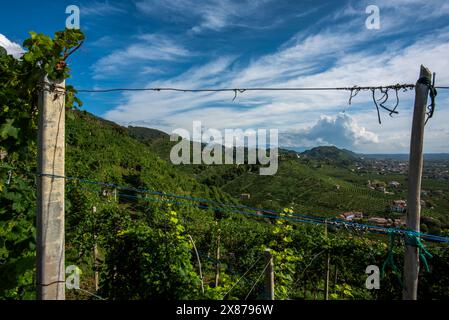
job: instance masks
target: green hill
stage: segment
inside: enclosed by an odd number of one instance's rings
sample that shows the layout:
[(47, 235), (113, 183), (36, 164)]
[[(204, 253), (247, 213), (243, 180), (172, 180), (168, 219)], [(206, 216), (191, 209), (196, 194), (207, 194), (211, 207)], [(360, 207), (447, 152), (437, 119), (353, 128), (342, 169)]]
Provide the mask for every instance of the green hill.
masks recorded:
[[(146, 144), (138, 141), (143, 138), (149, 141), (164, 135), (154, 130), (143, 130), (136, 128), (128, 129), (94, 116), (86, 112), (72, 111), (72, 117), (68, 117), (66, 127), (66, 159), (67, 175), (133, 187), (134, 188), (150, 189), (170, 193), (182, 194), (213, 198), (215, 200), (230, 200), (230, 197), (216, 188), (210, 188), (198, 182), (192, 177), (163, 159)], [(141, 132), (138, 140), (134, 139), (137, 131)]]
[(356, 161), (360, 159), (358, 155), (348, 150), (338, 148), (333, 146), (323, 146), (317, 147), (306, 151), (301, 154), (308, 158), (316, 160), (327, 161), (343, 165), (349, 165)]
[(130, 135), (138, 140), (143, 142), (156, 140), (157, 139), (165, 139), (163, 138), (169, 139), (169, 135), (168, 134), (158, 130), (142, 127), (136, 127), (130, 126), (127, 128)]
[[(393, 217), (390, 212), (389, 208), (393, 200), (407, 199), (406, 189), (402, 188), (394, 190), (389, 194), (368, 188), (367, 180), (376, 181), (380, 178), (375, 174), (360, 174), (352, 170), (355, 164), (363, 161), (357, 154), (351, 151), (332, 147), (317, 147), (299, 154), (293, 151), (285, 150), (280, 150), (279, 172), (274, 176), (259, 176), (259, 165), (183, 165), (176, 168), (193, 177), (199, 182), (210, 187), (216, 187), (230, 195), (235, 199), (239, 199), (241, 194), (251, 194), (251, 199), (245, 202), (256, 207), (278, 210), (290, 206), (303, 213), (333, 217), (347, 211), (361, 211), (367, 216)], [(149, 137), (142, 140), (163, 159), (169, 161), (169, 154), (172, 147), (175, 143), (169, 141), (168, 135), (160, 137), (152, 134), (152, 130), (148, 129)], [(431, 210), (424, 208), (423, 215), (429, 215), (437, 218), (445, 225), (449, 225), (449, 218), (445, 211), (449, 209), (447, 202), (441, 197), (435, 197), (429, 202), (437, 205)], [(424, 187), (431, 190), (448, 189), (447, 184), (424, 180)], [(405, 176), (391, 175), (382, 177), (384, 185), (393, 180), (406, 184)]]

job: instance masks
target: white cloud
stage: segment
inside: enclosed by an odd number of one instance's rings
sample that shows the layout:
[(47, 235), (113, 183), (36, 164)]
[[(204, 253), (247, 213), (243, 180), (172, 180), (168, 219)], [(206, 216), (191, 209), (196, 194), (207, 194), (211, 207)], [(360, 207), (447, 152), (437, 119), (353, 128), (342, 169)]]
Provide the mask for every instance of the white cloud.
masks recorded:
[(366, 130), (364, 127), (360, 126), (354, 118), (348, 114), (340, 113), (335, 117), (324, 115), (313, 126), (295, 131), (287, 132), (281, 134), (281, 140), (280, 144), (284, 146), (296, 147), (300, 146), (305, 147), (311, 147), (319, 145), (334, 145), (341, 148), (345, 148), (357, 151), (361, 150), (367, 145), (379, 143), (379, 137), (374, 133)]
[(169, 61), (171, 62), (186, 58), (194, 54), (172, 39), (160, 35), (152, 34), (143, 34), (134, 39), (134, 43), (130, 44), (125, 48), (119, 49), (104, 57), (97, 61), (93, 67), (94, 75), (94, 79), (101, 79), (112, 75), (129, 71), (129, 67), (136, 66), (142, 67), (143, 73), (148, 73), (149, 68), (154, 66), (142, 66), (143, 62)]
[[(410, 37), (406, 29), (402, 29), (403, 35), (392, 42), (388, 37), (399, 31), (386, 22), (381, 32), (375, 33), (366, 29), (364, 23), (365, 11), (361, 10), (358, 21), (333, 24), (317, 32), (301, 31), (273, 53), (259, 57), (244, 65), (236, 57), (220, 58), (203, 65), (199, 65), (176, 77), (163, 81), (148, 82), (149, 87), (165, 86), (186, 88), (225, 87), (292, 87), (374, 85), (405, 83), (415, 83), (418, 77), (420, 64), (424, 64), (437, 73), (437, 83), (449, 83), (449, 61), (446, 56), (449, 51), (449, 33), (447, 28), (425, 33), (416, 40)], [(340, 138), (347, 146), (357, 148), (364, 152), (408, 152), (413, 92), (400, 93), (399, 115), (392, 119), (383, 113), (383, 123), (380, 127), (370, 92), (361, 92), (353, 101), (353, 105), (348, 109), (349, 92), (251, 92), (239, 93), (236, 101), (232, 103), (233, 93), (207, 93), (193, 94), (140, 92), (125, 95), (125, 102), (105, 115), (109, 119), (124, 123), (144, 119), (161, 119), (180, 128), (190, 128), (193, 120), (200, 120), (209, 128), (277, 128), (283, 131), (301, 130), (308, 133), (310, 138), (315, 132), (317, 138), (332, 144), (324, 130), (316, 131), (310, 129), (310, 124), (320, 119), (317, 125), (326, 125), (334, 129), (340, 127), (344, 132)], [(430, 131), (426, 143), (426, 151), (442, 150), (443, 144)], [(427, 130), (438, 130), (445, 127), (444, 121), (434, 121)], [(449, 100), (442, 91), (438, 97), (439, 104), (449, 104)], [(351, 118), (335, 116), (346, 108)], [(396, 22), (405, 25), (405, 19), (399, 15)], [(438, 116), (449, 115), (440, 109)], [(169, 132), (173, 127), (158, 127)], [(320, 118), (323, 113), (334, 118)], [(393, 96), (389, 102), (395, 104)], [(384, 15), (390, 17), (386, 9)], [(324, 135), (319, 138), (316, 132)]]
[(23, 49), (20, 45), (11, 41), (2, 34), (0, 34), (0, 46), (6, 49), (7, 53), (11, 55), (17, 59), (18, 59), (24, 54), (24, 50)]
[(247, 0), (213, 0), (207, 1), (185, 0), (160, 1), (158, 0), (142, 0), (135, 3), (137, 7), (142, 13), (149, 15), (155, 15), (170, 20), (181, 21), (192, 25), (190, 32), (197, 33), (208, 30), (219, 31), (227, 27), (233, 26), (237, 26), (249, 28), (266, 28), (276, 24), (280, 21), (272, 21), (265, 16), (264, 13), (269, 13), (269, 10), (262, 10), (265, 5), (272, 2), (272, 0), (261, 0), (257, 1)]

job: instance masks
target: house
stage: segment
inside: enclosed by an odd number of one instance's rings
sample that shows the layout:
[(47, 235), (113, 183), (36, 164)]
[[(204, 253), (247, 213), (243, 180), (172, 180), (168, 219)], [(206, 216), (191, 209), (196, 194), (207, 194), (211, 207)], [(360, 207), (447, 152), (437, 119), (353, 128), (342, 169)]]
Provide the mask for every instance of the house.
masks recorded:
[(368, 220), (370, 222), (368, 223), (374, 224), (380, 226), (388, 226), (392, 221), (389, 219), (377, 217), (373, 217)]
[(390, 208), (391, 212), (401, 213), (405, 213), (407, 209), (407, 202), (404, 200), (395, 200)]
[(246, 201), (251, 199), (251, 195), (249, 194), (242, 194), (241, 193), (240, 198), (242, 201)]
[(373, 190), (377, 190), (385, 193), (387, 184), (384, 182), (377, 180), (372, 181), (368, 180), (368, 185), (367, 183), (368, 188), (372, 189)]
[(399, 182), (395, 181), (390, 181), (392, 182), (388, 182), (390, 183), (388, 184), (390, 188), (394, 188), (396, 189), (400, 187), (401, 185)]
[(363, 213), (361, 212), (347, 212), (340, 215), (339, 214), (339, 218), (340, 218), (347, 221), (359, 220), (363, 219)]

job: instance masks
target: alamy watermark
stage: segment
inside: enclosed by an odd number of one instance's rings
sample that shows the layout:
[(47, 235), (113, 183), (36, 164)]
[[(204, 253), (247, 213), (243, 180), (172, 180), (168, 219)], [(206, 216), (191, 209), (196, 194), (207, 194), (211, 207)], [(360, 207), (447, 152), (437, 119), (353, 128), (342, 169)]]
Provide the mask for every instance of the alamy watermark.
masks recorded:
[(366, 14), (370, 14), (369, 15), (365, 22), (365, 25), (368, 30), (379, 30), (381, 26), (380, 21), (380, 10), (378, 6), (374, 5), (370, 5), (365, 9)]
[(80, 288), (80, 276), (81, 272), (80, 268), (74, 265), (71, 265), (66, 267), (66, 276), (67, 274), (66, 281), (66, 288), (70, 290), (74, 289), (79, 290)]
[[(178, 142), (172, 149), (170, 155), (171, 162), (176, 165), (185, 164), (197, 164), (216, 165), (225, 164), (229, 165), (234, 164), (260, 164), (260, 175), (276, 175), (278, 168), (278, 159), (279, 155), (278, 146), (278, 129), (272, 129), (269, 130), (263, 129), (254, 130), (248, 129), (244, 131), (241, 129), (224, 129), (224, 137), (221, 131), (214, 129), (208, 129), (203, 131), (201, 121), (194, 121), (192, 135), (187, 129), (177, 129), (173, 131), (170, 139), (173, 142)], [(223, 145), (225, 150), (223, 155)]]
[(74, 5), (70, 5), (66, 7), (66, 14), (70, 15), (66, 18), (66, 28), (69, 29), (80, 29), (80, 10), (78, 6)]
[(375, 265), (370, 265), (366, 268), (365, 273), (369, 275), (368, 276), (365, 283), (366, 288), (370, 290), (375, 289), (377, 290), (380, 289), (380, 274), (379, 267)]

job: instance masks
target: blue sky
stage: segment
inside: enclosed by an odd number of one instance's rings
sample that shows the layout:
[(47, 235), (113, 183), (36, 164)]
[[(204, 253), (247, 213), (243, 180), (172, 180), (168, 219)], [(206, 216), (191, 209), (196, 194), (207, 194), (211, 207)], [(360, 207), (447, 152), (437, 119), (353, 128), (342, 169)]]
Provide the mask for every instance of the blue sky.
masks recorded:
[[(3, 1), (0, 16), (0, 45), (5, 46), (11, 53), (20, 52), (20, 45), (31, 30), (48, 34), (64, 28), (67, 16), (65, 10), (68, 5), (80, 6), (82, 28), (88, 40), (70, 61), (73, 72), (70, 82), (78, 88), (143, 87), (175, 86), (180, 88), (332, 86), (377, 85), (416, 82), (421, 63), (437, 73), (437, 84), (449, 86), (449, 2), (433, 0), (359, 1), (297, 1), (267, 0), (253, 1), (221, 0), (199, 1), (192, 0), (76, 1)], [(88, 111), (124, 125), (138, 125), (156, 128), (169, 132), (176, 128), (192, 129), (192, 121), (202, 121), (206, 128), (279, 129), (281, 133), (281, 144), (285, 146), (309, 147), (317, 145), (335, 145), (362, 152), (402, 153), (408, 151), (414, 92), (401, 92), (400, 114), (393, 119), (383, 113), (383, 124), (379, 125), (370, 94), (362, 92), (354, 99), (352, 107), (348, 107), (348, 94), (344, 92), (244, 92), (233, 102), (233, 93), (192, 94), (141, 92), (109, 94), (80, 95)], [(436, 115), (427, 127), (425, 152), (449, 152), (449, 94), (442, 92), (438, 95)], [(368, 30), (364, 24), (369, 15), (364, 11), (368, 5), (377, 5), (380, 10), (380, 30)]]

